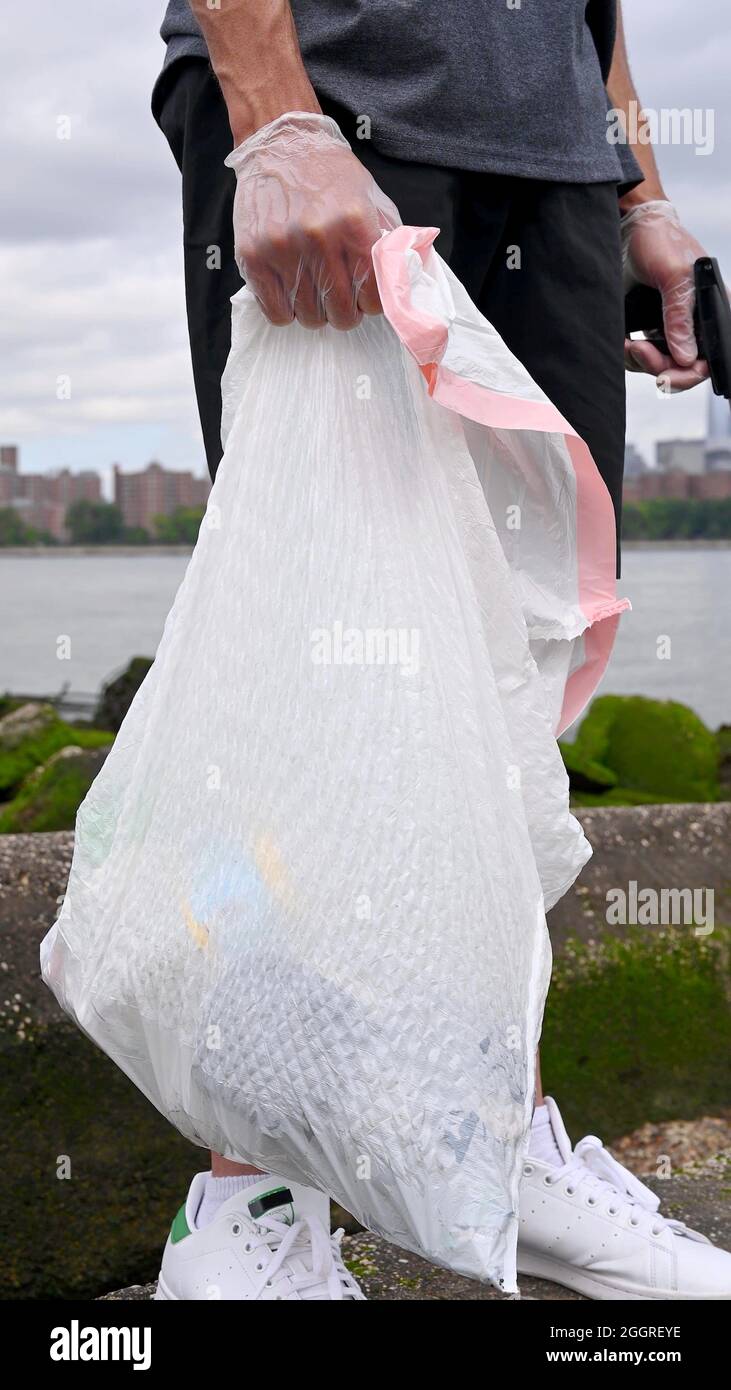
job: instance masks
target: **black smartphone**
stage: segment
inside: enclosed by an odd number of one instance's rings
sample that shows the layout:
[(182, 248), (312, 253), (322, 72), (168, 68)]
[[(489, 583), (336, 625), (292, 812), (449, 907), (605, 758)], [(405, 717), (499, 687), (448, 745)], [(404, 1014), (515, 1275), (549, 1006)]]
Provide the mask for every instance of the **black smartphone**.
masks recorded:
[[(717, 261), (709, 256), (696, 259), (694, 269), (696, 300), (694, 321), (700, 356), (708, 362), (712, 386), (716, 395), (731, 399), (731, 309), (723, 278)], [(661, 293), (649, 287), (640, 285), (630, 290), (625, 298), (625, 325), (627, 334), (640, 330), (663, 351), (668, 352), (663, 332)]]

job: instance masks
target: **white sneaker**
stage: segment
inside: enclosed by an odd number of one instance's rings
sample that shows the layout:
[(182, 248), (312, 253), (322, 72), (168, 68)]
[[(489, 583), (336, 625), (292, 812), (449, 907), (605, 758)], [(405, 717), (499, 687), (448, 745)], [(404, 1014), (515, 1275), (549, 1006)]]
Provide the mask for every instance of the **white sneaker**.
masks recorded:
[(556, 1103), (546, 1097), (554, 1135), (564, 1163), (558, 1167), (529, 1156), (524, 1163), (520, 1199), (520, 1221), (517, 1264), (519, 1273), (547, 1279), (597, 1300), (731, 1300), (731, 1255), (680, 1222), (661, 1216), (659, 1198), (613, 1158), (594, 1135), (582, 1139), (573, 1151)]
[(286, 1183), (270, 1176), (246, 1188), (222, 1204), (212, 1221), (201, 1229), (196, 1228), (196, 1218), (207, 1176), (202, 1172), (194, 1178), (185, 1204), (174, 1219), (163, 1256), (155, 1300), (342, 1300), (365, 1301), (365, 1296), (343, 1263), (340, 1247), (343, 1231), (330, 1235), (329, 1199), (311, 1188)]

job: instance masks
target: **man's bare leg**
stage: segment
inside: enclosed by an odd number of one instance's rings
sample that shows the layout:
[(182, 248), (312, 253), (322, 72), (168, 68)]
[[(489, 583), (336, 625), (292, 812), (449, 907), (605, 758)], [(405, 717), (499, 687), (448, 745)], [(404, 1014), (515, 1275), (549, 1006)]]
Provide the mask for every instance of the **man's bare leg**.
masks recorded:
[(214, 1178), (225, 1177), (250, 1176), (256, 1175), (265, 1176), (264, 1172), (251, 1165), (237, 1163), (211, 1150), (211, 1171)]
[(542, 1085), (540, 1062), (540, 1050), (538, 1049), (536, 1055), (535, 1087), (534, 1100), (534, 1108), (542, 1105), (544, 1101), (544, 1095)]
[(211, 1150), (211, 1167), (205, 1178), (202, 1190), (202, 1194), (195, 1219), (197, 1226), (201, 1228), (213, 1220), (221, 1206), (240, 1191), (253, 1185), (260, 1179), (268, 1176), (265, 1172), (250, 1164), (240, 1163), (227, 1158)]
[[(263, 1172), (254, 1166), (235, 1162), (211, 1150), (211, 1171), (214, 1178), (259, 1175), (264, 1176)], [(534, 1107), (541, 1106), (544, 1102), (540, 1064), (540, 1051), (537, 1050), (536, 1059)]]
[(540, 1050), (536, 1051), (534, 1106), (529, 1145), (529, 1154), (559, 1167), (563, 1160), (554, 1136), (549, 1111), (545, 1104), (540, 1065)]

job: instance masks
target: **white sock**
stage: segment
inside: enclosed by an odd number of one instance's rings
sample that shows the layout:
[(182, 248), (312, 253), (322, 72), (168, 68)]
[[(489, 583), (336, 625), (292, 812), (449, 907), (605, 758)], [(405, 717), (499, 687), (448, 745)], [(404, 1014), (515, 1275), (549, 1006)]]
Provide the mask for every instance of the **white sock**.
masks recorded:
[(563, 1160), (554, 1136), (547, 1106), (543, 1104), (534, 1109), (529, 1142), (529, 1156), (551, 1165), (559, 1167), (563, 1165)]
[(222, 1177), (217, 1177), (208, 1172), (203, 1196), (196, 1214), (196, 1227), (200, 1229), (206, 1226), (215, 1216), (221, 1205), (239, 1192), (260, 1182), (266, 1174), (235, 1175)]

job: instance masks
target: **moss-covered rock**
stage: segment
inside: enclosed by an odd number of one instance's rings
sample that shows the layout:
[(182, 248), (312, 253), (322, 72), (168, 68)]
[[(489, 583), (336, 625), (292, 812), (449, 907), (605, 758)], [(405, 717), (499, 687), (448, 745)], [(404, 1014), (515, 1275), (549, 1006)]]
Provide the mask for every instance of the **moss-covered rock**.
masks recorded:
[(716, 740), (718, 752), (719, 786), (719, 795), (722, 800), (731, 800), (731, 725), (722, 724), (716, 732)]
[(18, 748), (32, 738), (39, 738), (58, 718), (54, 707), (48, 703), (29, 701), (16, 704), (14, 709), (5, 713), (0, 721), (0, 750), (8, 752)]
[(731, 1090), (731, 1003), (728, 991), (730, 936), (728, 929), (717, 925), (709, 937), (696, 937), (691, 929), (628, 928), (623, 938), (606, 937), (598, 944), (568, 943), (556, 959), (541, 1039), (542, 1072), (546, 1086), (559, 1097), (570, 1132), (593, 1130), (612, 1140), (645, 1122), (697, 1116), (724, 1108)]
[(17, 709), (25, 702), (21, 699), (7, 694), (0, 696), (0, 719)]
[(607, 796), (607, 804), (620, 804), (619, 788), (634, 793), (637, 803), (665, 801), (692, 802), (714, 801), (718, 795), (718, 745), (714, 735), (691, 709), (677, 702), (654, 700), (639, 696), (627, 697), (607, 695), (596, 699), (580, 726), (573, 748), (573, 757), (611, 770), (617, 781)]
[(575, 742), (562, 742), (559, 746), (568, 775), (571, 790), (597, 794), (601, 801), (603, 793), (616, 786), (618, 780), (616, 774), (598, 762), (584, 755)]
[(110, 744), (111, 734), (96, 728), (72, 725), (62, 720), (51, 705), (33, 702), (28, 702), (0, 719), (0, 799), (6, 799), (17, 792), (28, 774), (48, 761), (56, 752), (65, 747), (95, 748)]
[(34, 770), (25, 780), (15, 797), (0, 809), (0, 833), (19, 833), (73, 829), (78, 808), (102, 765), (111, 745), (110, 736), (105, 746), (84, 748), (73, 745), (62, 748), (43, 766)]
[(155, 1278), (167, 1232), (195, 1171), (206, 1166), (205, 1155), (183, 1140), (123, 1074), (75, 1028), (63, 1023), (21, 1041), (8, 1037), (0, 1046), (0, 1099), (4, 1116), (3, 1171), (13, 1178), (5, 1184), (3, 1258), (0, 1270), (0, 1298), (90, 1298), (134, 1280)]
[[(38, 1026), (3, 1011), (0, 1003), (0, 1102), (4, 1119), (0, 1164), (8, 1177), (3, 1194), (5, 1230), (0, 1278), (0, 1298), (23, 1299), (90, 1297), (134, 1282), (154, 1280), (168, 1227), (186, 1192), (192, 1173), (207, 1162), (203, 1152), (186, 1143), (102, 1053), (66, 1022)], [(718, 925), (712, 936), (700, 938), (685, 930), (628, 929), (625, 937), (587, 946), (573, 943), (557, 955), (541, 1044), (544, 1082), (558, 1098), (571, 1133), (594, 1131), (611, 1141), (644, 1123), (717, 1113), (727, 1107), (731, 1076), (731, 1012), (727, 993), (729, 934)]]
[(102, 687), (94, 717), (94, 723), (102, 728), (118, 731), (137, 691), (144, 680), (153, 663), (153, 658), (138, 656), (131, 659), (126, 668), (118, 675)]

